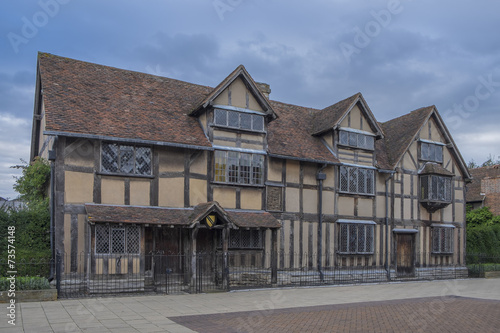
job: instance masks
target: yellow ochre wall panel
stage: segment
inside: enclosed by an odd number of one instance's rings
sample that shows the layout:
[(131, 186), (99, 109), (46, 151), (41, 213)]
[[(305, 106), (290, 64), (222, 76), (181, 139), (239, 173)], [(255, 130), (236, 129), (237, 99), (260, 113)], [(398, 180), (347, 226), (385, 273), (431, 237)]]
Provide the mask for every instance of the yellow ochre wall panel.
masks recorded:
[(86, 173), (69, 171), (65, 171), (65, 203), (88, 203), (93, 202), (93, 197), (94, 175), (90, 173)]
[(109, 204), (124, 205), (125, 195), (125, 184), (123, 179), (119, 179), (103, 178), (101, 181), (101, 200), (103, 204)]

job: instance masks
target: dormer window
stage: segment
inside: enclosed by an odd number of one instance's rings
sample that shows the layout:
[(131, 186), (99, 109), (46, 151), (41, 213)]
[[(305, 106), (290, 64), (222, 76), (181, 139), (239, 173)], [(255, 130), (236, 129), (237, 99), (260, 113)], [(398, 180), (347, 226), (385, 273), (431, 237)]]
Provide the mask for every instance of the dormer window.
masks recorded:
[(258, 131), (260, 132), (264, 131), (264, 119), (263, 115), (250, 113), (236, 111), (220, 109), (214, 109), (214, 124), (217, 126), (239, 129), (254, 131)]
[(428, 161), (432, 162), (441, 163), (443, 162), (443, 144), (438, 143), (421, 141), (420, 146), (420, 159), (423, 161)]
[(374, 136), (362, 133), (344, 130), (339, 130), (339, 143), (340, 145), (369, 150), (374, 150)]

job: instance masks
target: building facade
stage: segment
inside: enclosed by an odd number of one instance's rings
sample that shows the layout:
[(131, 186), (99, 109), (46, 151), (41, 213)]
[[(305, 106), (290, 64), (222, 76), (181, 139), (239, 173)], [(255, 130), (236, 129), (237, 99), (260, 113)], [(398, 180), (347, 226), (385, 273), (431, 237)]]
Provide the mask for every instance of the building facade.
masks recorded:
[(429, 267), (440, 265), (463, 271), (465, 242), (465, 185), (471, 175), (435, 106), (425, 107), (384, 123), (378, 123), (360, 92), (321, 110), (271, 101), (269, 85), (255, 82), (243, 66), (238, 66), (216, 88), (39, 53), (31, 157), (41, 156), (50, 160), (52, 167), (51, 202), (54, 250), (70, 256), (64, 263), (64, 274), (83, 272), (90, 277), (135, 273), (154, 274), (154, 265), (145, 257), (152, 253), (177, 253), (190, 256), (176, 267), (185, 274), (185, 284), (193, 283), (197, 268), (195, 257), (201, 253), (222, 254), (222, 268), (236, 264), (228, 259), (229, 253), (254, 254), (260, 266), (271, 268), (274, 282), (279, 271), (307, 268), (321, 270), (330, 267), (378, 266), (386, 270), (388, 278), (400, 276), (418, 277)]

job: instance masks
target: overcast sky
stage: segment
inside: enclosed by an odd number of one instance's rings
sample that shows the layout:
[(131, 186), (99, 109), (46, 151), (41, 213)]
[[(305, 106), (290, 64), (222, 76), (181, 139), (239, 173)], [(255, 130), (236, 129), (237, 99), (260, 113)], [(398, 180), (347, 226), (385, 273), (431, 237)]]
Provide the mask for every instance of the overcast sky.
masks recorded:
[(500, 2), (489, 0), (463, 1), (424, 1), (394, 0), (374, 1), (320, 0), (303, 1), (249, 0), (158, 0), (154, 1), (50, 0), (1, 0), (0, 9), (0, 197), (17, 197), (12, 187), (17, 171), (9, 167), (29, 158), (37, 52), (39, 51), (115, 67), (165, 76), (203, 85), (215, 86), (240, 64), (244, 65), (255, 80), (271, 84), (271, 99), (303, 106), (323, 108), (358, 92), (362, 93), (378, 121), (383, 122), (424, 106), (435, 105), (445, 121), (466, 162), (473, 160), (480, 164), (491, 154), (497, 158), (500, 154), (500, 37)]

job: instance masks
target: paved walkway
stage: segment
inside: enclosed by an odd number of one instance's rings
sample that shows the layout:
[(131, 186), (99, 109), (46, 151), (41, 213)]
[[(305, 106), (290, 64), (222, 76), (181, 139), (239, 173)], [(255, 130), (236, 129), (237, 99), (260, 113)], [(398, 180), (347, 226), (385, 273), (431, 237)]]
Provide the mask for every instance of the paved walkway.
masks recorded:
[(8, 324), (7, 304), (0, 304), (0, 332), (218, 332), (415, 332), (498, 332), (500, 325), (500, 279), (468, 279), (425, 282), (414, 282), (288, 289), (273, 289), (211, 294), (96, 298), (17, 304), (15, 326)]

